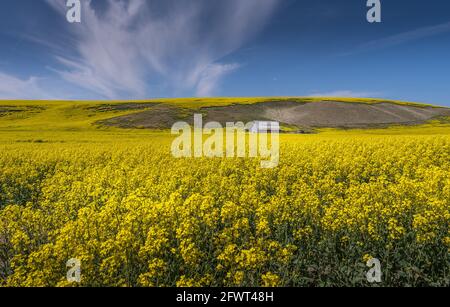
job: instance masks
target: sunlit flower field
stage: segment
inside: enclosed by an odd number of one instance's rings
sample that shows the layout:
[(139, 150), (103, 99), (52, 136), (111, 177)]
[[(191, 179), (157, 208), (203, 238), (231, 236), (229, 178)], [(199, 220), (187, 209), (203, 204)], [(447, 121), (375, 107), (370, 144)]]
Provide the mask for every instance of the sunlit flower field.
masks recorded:
[[(448, 224), (450, 217), (450, 135), (365, 135), (307, 136), (286, 135), (282, 137), (279, 167), (271, 169), (261, 169), (258, 159), (174, 159), (170, 152), (171, 136), (162, 134), (124, 140), (120, 135), (65, 142), (63, 137), (48, 138), (58, 141), (1, 142), (0, 147), (0, 286), (369, 286), (366, 277), (368, 258), (378, 258), (382, 264), (382, 286), (450, 286), (449, 256), (450, 236)], [(66, 262), (72, 258), (80, 259), (82, 278), (79, 284), (68, 282)]]

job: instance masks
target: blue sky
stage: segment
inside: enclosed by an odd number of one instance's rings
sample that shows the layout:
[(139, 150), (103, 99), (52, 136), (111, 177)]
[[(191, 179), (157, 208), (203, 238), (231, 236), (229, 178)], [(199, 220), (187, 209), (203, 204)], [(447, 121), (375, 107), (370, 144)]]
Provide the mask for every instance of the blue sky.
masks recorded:
[(82, 0), (82, 23), (70, 25), (65, 18), (65, 0), (2, 0), (0, 6), (0, 99), (141, 99), (158, 97), (219, 96), (307, 96), (311, 95), (373, 97), (420, 101), (450, 106), (450, 2), (446, 0), (382, 0), (382, 23), (370, 25), (366, 19), (366, 0), (174, 0)]

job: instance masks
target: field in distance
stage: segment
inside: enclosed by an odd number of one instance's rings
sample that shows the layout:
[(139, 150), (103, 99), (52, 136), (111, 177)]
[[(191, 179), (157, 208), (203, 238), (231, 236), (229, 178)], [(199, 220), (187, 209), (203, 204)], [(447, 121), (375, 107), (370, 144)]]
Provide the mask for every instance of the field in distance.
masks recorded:
[(246, 123), (257, 120), (278, 121), (286, 132), (310, 133), (325, 128), (382, 128), (394, 126), (410, 126), (424, 124), (432, 121), (446, 123), (450, 114), (450, 109), (417, 103), (371, 99), (330, 98), (250, 98), (166, 99), (143, 101), (109, 101), (105, 102), (85, 101), (81, 102), (55, 101), (8, 101), (0, 102), (0, 129), (13, 130), (90, 130), (110, 127), (114, 128), (168, 130), (176, 121), (186, 121), (192, 124), (194, 112), (203, 114), (205, 121), (215, 121), (221, 123), (242, 121)]
[[(0, 286), (371, 286), (366, 277), (368, 260), (375, 258), (381, 262), (382, 286), (449, 286), (450, 210), (450, 125), (448, 109), (414, 103), (369, 99), (331, 98), (214, 98), (116, 102), (0, 101)], [(274, 169), (261, 169), (259, 158), (173, 158), (170, 149), (173, 138), (169, 130), (172, 123), (178, 120), (190, 121), (196, 112), (203, 114), (206, 120), (226, 121), (279, 120), (287, 133), (280, 135), (280, 164)], [(81, 283), (67, 281), (68, 259), (79, 259), (82, 273)]]

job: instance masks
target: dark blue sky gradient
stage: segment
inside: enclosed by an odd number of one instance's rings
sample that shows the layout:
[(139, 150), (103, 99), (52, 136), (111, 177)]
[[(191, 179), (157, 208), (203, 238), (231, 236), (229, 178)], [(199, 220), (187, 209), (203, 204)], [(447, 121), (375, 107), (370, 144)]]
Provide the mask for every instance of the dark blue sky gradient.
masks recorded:
[[(366, 0), (280, 0), (278, 6), (259, 33), (245, 41), (239, 48), (219, 59), (219, 63), (239, 63), (239, 68), (224, 76), (214, 92), (215, 96), (304, 96), (316, 94), (332, 94), (347, 93), (351, 95), (418, 101), (450, 106), (450, 0), (382, 0), (382, 24), (369, 24), (366, 20)], [(61, 69), (61, 63), (55, 59), (55, 55), (76, 56), (76, 43), (67, 31), (62, 30), (67, 26), (64, 16), (53, 10), (42, 0), (3, 0), (0, 4), (0, 73), (22, 80), (36, 76), (44, 89), (55, 88), (53, 95), (68, 99), (103, 99), (102, 95), (64, 80), (54, 71)], [(131, 97), (121, 96), (116, 98), (141, 98), (187, 96), (196, 95), (194, 90), (173, 91), (164, 85), (164, 76), (153, 76), (146, 80), (156, 83), (154, 87), (150, 86), (144, 97)], [(200, 23), (206, 33), (211, 18), (219, 17), (211, 15)], [(104, 2), (100, 1), (96, 5), (99, 11)], [(222, 5), (224, 1), (219, 0), (216, 5)], [(0, 84), (0, 100), (3, 93)], [(63, 47), (59, 50), (58, 41)], [(67, 47), (73, 45), (73, 49)]]

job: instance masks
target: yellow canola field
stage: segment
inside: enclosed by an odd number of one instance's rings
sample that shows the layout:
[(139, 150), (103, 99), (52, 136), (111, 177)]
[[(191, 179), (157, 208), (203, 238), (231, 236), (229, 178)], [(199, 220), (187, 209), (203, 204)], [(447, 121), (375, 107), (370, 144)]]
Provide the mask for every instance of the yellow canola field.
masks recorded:
[[(282, 137), (279, 168), (261, 169), (258, 159), (174, 159), (170, 152), (171, 137), (162, 133), (123, 141), (118, 137), (99, 142), (35, 143), (3, 142), (0, 146), (0, 286), (291, 286), (368, 285), (366, 261), (374, 257), (381, 261), (384, 285), (432, 285), (449, 286), (450, 152), (450, 136), (365, 135), (303, 136), (287, 135)], [(81, 283), (68, 283), (66, 261), (75, 258), (81, 261)]]

